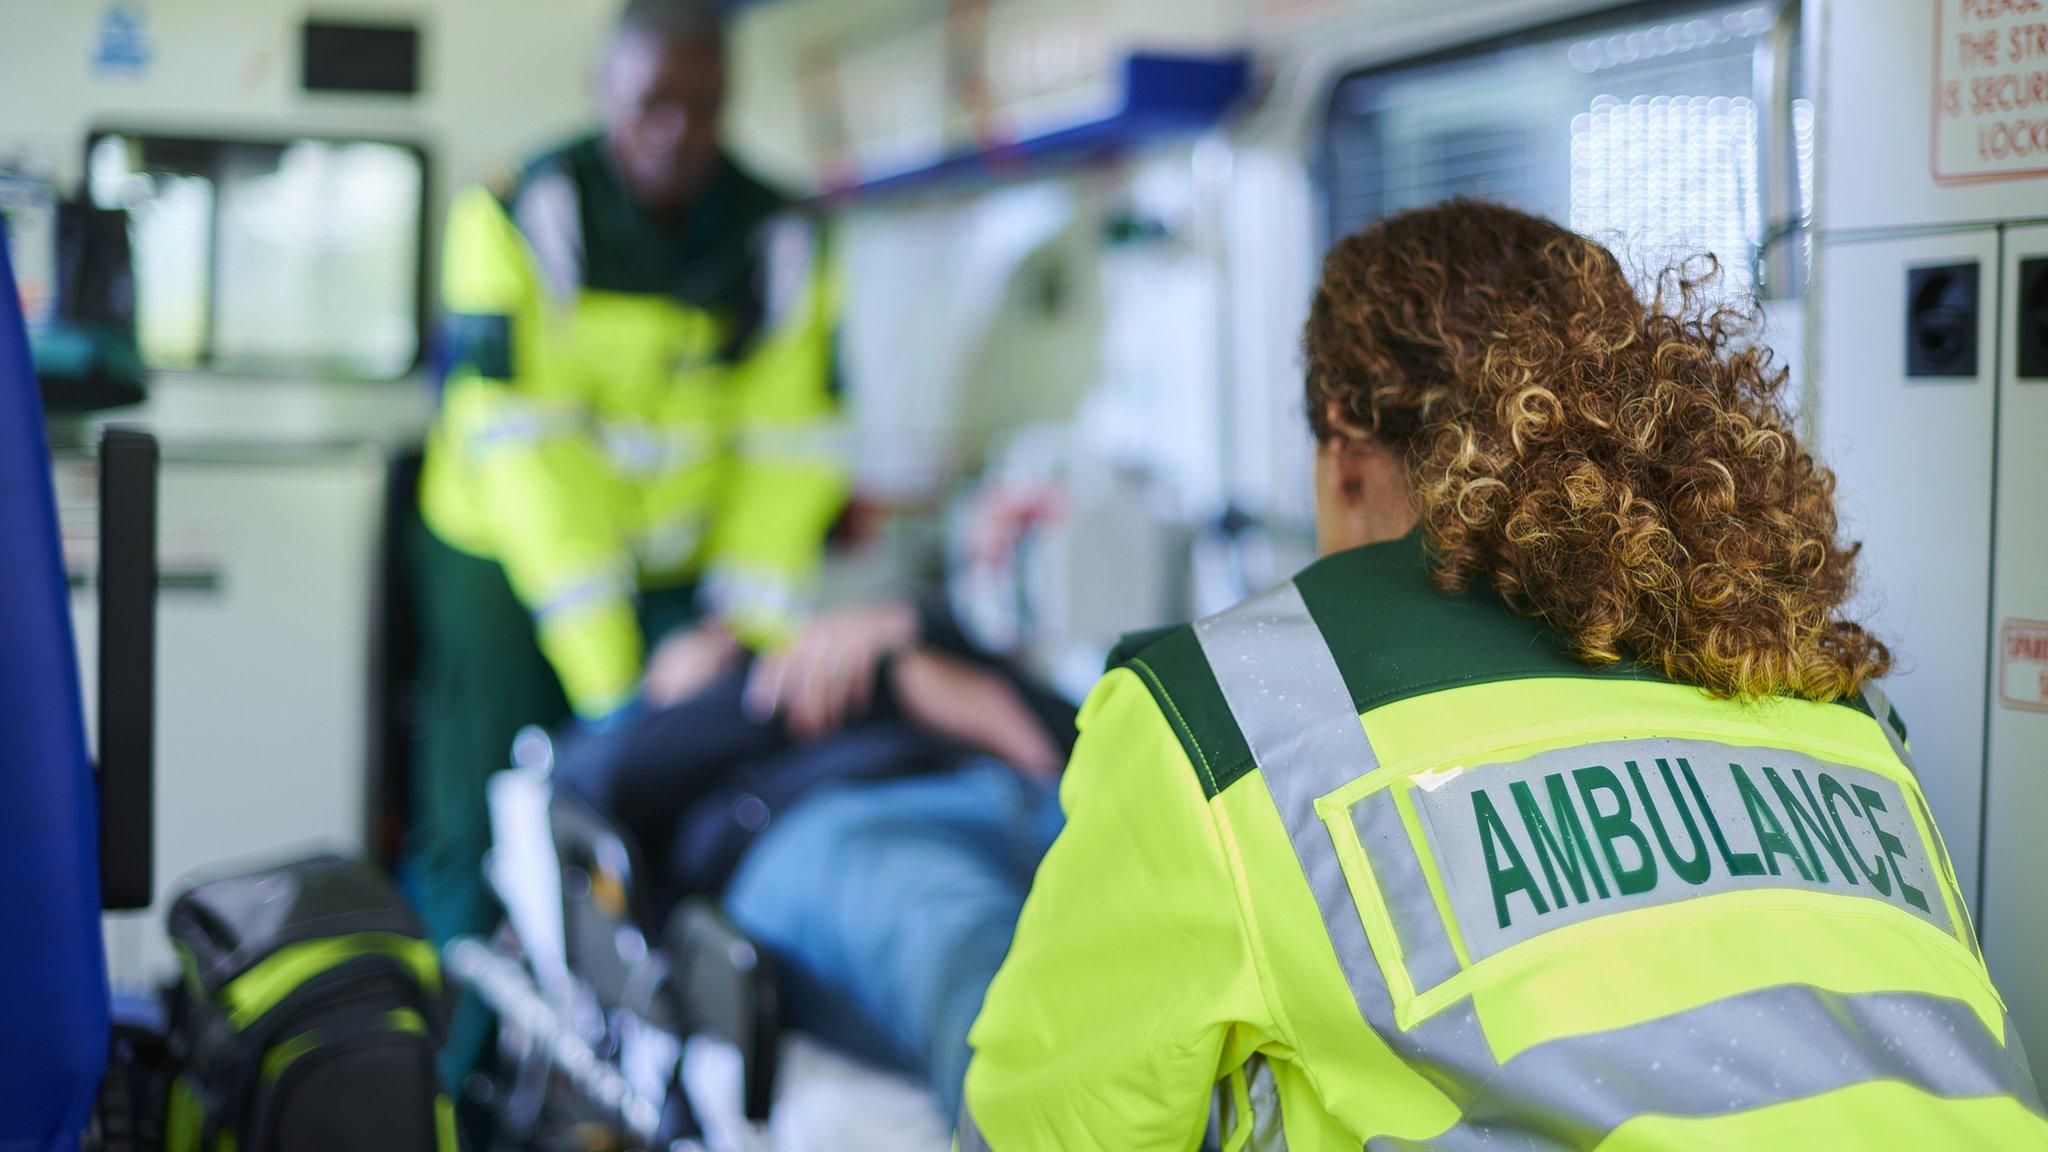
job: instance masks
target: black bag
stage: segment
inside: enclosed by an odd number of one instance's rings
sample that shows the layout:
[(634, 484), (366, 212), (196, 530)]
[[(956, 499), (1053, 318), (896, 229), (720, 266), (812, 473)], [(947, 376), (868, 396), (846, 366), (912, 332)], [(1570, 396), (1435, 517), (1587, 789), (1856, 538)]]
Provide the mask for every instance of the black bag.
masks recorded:
[(166, 1119), (167, 1152), (268, 1152), (304, 1149), (338, 1152), (458, 1152), (451, 1104), (439, 1088), (435, 1059), (442, 1028), (441, 980), (437, 956), (414, 913), (376, 869), (361, 860), (327, 855), (198, 884), (176, 899), (166, 925), (183, 970), (171, 1003), (170, 1044), (183, 1069), (172, 1089)]

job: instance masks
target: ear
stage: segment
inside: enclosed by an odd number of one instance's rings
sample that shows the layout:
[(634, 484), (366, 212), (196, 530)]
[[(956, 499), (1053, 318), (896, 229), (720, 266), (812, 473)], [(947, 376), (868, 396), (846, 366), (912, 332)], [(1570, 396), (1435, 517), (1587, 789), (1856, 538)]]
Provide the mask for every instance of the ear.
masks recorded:
[(1348, 516), (1361, 510), (1367, 502), (1371, 486), (1369, 482), (1376, 456), (1373, 440), (1351, 438), (1348, 432), (1333, 429), (1333, 434), (1324, 441), (1318, 452), (1322, 481), (1322, 499), (1329, 502), (1333, 511), (1340, 510)]

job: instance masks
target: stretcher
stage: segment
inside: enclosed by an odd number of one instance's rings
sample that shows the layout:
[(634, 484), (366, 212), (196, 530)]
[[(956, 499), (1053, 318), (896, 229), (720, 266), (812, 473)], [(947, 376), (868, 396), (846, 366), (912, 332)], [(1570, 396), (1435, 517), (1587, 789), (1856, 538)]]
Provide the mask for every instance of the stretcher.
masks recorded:
[(504, 1140), (527, 1148), (591, 1147), (594, 1134), (623, 1147), (709, 1152), (945, 1152), (951, 1127), (921, 1083), (838, 1052), (786, 1026), (780, 1016), (772, 963), (706, 900), (688, 899), (656, 923), (636, 844), (612, 820), (553, 783), (554, 745), (545, 733), (529, 728), (515, 741), (512, 767), (492, 778), (488, 791), (492, 840), (485, 875), (507, 912), (503, 928), (491, 938), (461, 937), (449, 942), (444, 955), (447, 974), (489, 1005), (498, 1018), (498, 1068), (490, 1094)]

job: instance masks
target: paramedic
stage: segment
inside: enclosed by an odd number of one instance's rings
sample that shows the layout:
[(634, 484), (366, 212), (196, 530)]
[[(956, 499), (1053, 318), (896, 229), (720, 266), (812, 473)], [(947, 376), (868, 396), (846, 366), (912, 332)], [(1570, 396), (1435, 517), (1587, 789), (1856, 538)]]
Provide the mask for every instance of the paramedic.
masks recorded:
[(695, 675), (787, 636), (846, 486), (836, 450), (831, 364), (834, 291), (812, 228), (722, 151), (717, 128), (725, 86), (721, 23), (716, 0), (632, 0), (620, 15), (594, 79), (604, 130), (545, 154), (504, 187), (459, 192), (447, 220), (441, 287), (449, 368), (419, 488), (422, 528), (411, 542), (421, 630), (421, 721), (406, 879), (436, 937), (489, 931), (497, 915), (479, 871), (488, 836), (483, 787), (522, 725), (576, 717), (602, 724), (630, 705), (649, 670)]
[(1795, 437), (1783, 385), (1743, 312), (1716, 308), (1710, 262), (1667, 272), (1646, 304), (1609, 251), (1558, 226), (1502, 207), (1456, 202), (1393, 216), (1339, 242), (1327, 258), (1306, 331), (1308, 417), (1315, 435), (1318, 559), (1289, 582), (1132, 651), (1093, 692), (1061, 794), (1068, 825), (1046, 858), (974, 1033), (961, 1148), (1194, 1150), (1217, 1098), (1226, 1148), (1350, 1149), (2048, 1148), (2048, 1125), (1913, 770), (1903, 728), (1874, 687), (1892, 656), (1844, 613), (1857, 551), (1839, 537), (1831, 475)]

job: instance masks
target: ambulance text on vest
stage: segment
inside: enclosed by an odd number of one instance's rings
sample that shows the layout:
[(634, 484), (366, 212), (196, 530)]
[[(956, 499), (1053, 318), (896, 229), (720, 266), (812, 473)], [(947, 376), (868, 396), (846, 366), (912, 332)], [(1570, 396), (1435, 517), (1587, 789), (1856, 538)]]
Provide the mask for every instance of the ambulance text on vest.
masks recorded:
[(1571, 922), (1723, 892), (1772, 887), (1814, 890), (1878, 900), (1947, 930), (1948, 916), (1936, 879), (1937, 860), (1914, 821), (1913, 798), (1897, 783), (1869, 769), (1823, 762), (1798, 752), (1722, 745), (1700, 740), (1656, 739), (1614, 742), (1549, 751), (1519, 762), (1469, 769), (1409, 793), (1428, 838), (1460, 932), (1473, 960)]

